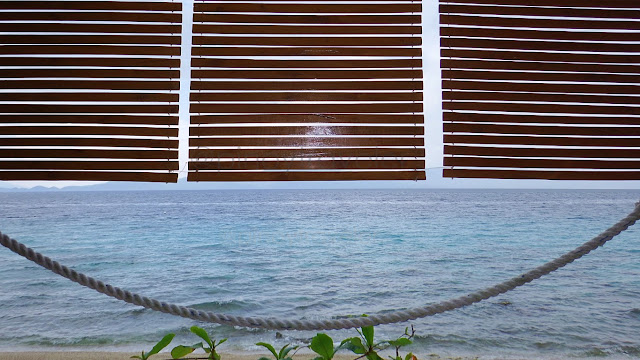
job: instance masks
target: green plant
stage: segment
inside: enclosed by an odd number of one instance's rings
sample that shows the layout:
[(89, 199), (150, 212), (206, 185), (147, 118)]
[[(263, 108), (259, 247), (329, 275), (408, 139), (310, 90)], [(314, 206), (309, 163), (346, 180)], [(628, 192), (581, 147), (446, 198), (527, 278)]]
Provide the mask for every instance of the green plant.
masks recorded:
[(343, 346), (350, 350), (356, 354), (362, 355), (355, 359), (359, 359), (365, 357), (369, 360), (383, 360), (377, 353), (381, 344), (386, 342), (374, 343), (374, 326), (368, 326), (356, 329), (360, 337), (354, 337), (343, 340), (341, 344), (341, 348)]
[(415, 330), (412, 325), (410, 333), (407, 326), (403, 335), (394, 340), (389, 340), (376, 343), (374, 340), (374, 326), (367, 326), (359, 329), (356, 329), (360, 337), (354, 337), (343, 340), (340, 344), (360, 356), (355, 359), (367, 358), (369, 360), (382, 360), (377, 351), (382, 350), (391, 346), (395, 347), (395, 357), (388, 357), (392, 360), (417, 360), (417, 358), (411, 353), (407, 354), (404, 359), (399, 355), (399, 349), (404, 346), (412, 344), (411, 340), (415, 334)]
[(334, 348), (333, 339), (329, 336), (323, 333), (319, 333), (313, 337), (309, 346), (311, 350), (320, 355), (313, 360), (332, 360), (336, 352), (341, 348), (342, 344), (336, 348)]
[(150, 351), (146, 353), (142, 351), (140, 356), (136, 355), (130, 357), (136, 359), (147, 360), (149, 357), (158, 353), (170, 343), (173, 339), (175, 335), (175, 334), (171, 333), (164, 336)]
[(388, 356), (392, 360), (417, 360), (417, 357), (411, 352), (406, 355), (404, 359), (400, 356), (399, 351), (400, 347), (406, 346), (412, 344), (411, 340), (415, 334), (415, 330), (413, 326), (411, 326), (411, 332), (409, 332), (409, 327), (405, 328), (404, 334), (395, 340), (389, 340), (388, 344), (395, 347), (395, 357)]
[(205, 330), (197, 326), (191, 326), (190, 331), (198, 336), (203, 339), (205, 343), (202, 342), (189, 346), (180, 345), (175, 347), (171, 352), (172, 358), (177, 359), (181, 358), (191, 353), (197, 349), (202, 348), (208, 355), (208, 360), (220, 360), (220, 355), (216, 352), (216, 348), (227, 340), (226, 338), (218, 341), (214, 340), (211, 340), (209, 336)]
[[(287, 356), (291, 351), (296, 349), (299, 347), (297, 346), (290, 346), (290, 344), (288, 344), (281, 348), (279, 352), (276, 352), (275, 348), (270, 344), (262, 342), (255, 344), (266, 348), (272, 353), (275, 358), (275, 360), (292, 360), (292, 358)], [(265, 357), (262, 357), (258, 360), (271, 360)]]

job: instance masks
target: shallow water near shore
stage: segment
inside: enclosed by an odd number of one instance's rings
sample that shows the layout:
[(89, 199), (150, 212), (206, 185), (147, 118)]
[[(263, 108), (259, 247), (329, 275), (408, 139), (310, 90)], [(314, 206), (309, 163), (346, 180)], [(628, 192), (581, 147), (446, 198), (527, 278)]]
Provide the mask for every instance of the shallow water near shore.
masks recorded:
[[(0, 230), (57, 261), (116, 286), (151, 297), (200, 309), (238, 315), (317, 319), (416, 307), (463, 295), (517, 275), (565, 253), (598, 234), (629, 213), (640, 196), (640, 191), (480, 190), (263, 190), (259, 191), (88, 192), (0, 193)], [(377, 327), (379, 339), (399, 336), (410, 323), (416, 327), (416, 343), (411, 350), (424, 354), (498, 354), (527, 357), (640, 357), (640, 228), (631, 228), (602, 248), (551, 275), (509, 293), (463, 309), (408, 323)], [(306, 342), (315, 332), (282, 332), (283, 337), (276, 340), (276, 332), (202, 324), (124, 304), (52, 274), (5, 249), (0, 251), (0, 350), (79, 349), (138, 351), (170, 332), (177, 333), (175, 343), (197, 343), (187, 328), (198, 323), (219, 338), (229, 337), (222, 350), (238, 352), (259, 350), (254, 344), (262, 340), (280, 345)], [(335, 339), (356, 335), (354, 330), (329, 332)]]

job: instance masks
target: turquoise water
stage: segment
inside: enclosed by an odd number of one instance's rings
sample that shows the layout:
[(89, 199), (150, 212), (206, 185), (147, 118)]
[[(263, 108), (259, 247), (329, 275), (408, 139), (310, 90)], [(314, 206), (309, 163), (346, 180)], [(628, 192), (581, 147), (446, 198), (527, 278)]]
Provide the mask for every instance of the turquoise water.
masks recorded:
[[(631, 211), (640, 191), (446, 190), (265, 190), (247, 191), (0, 193), (0, 230), (72, 268), (131, 291), (196, 308), (247, 316), (270, 316), (315, 319), (420, 306), (468, 293), (514, 276), (566, 252), (603, 231)], [(418, 336), (413, 350), (421, 354), (559, 357), (609, 355), (613, 358), (639, 358), (640, 350), (640, 227), (631, 229), (592, 254), (547, 277), (512, 292), (464, 309), (413, 322)], [(192, 343), (187, 328), (199, 323), (126, 305), (61, 278), (4, 249), (0, 249), (0, 350), (56, 348), (68, 349), (140, 350), (170, 331), (178, 333), (177, 342)], [(218, 337), (230, 337), (222, 351), (255, 351), (255, 342), (304, 343), (314, 332), (283, 332), (284, 338), (276, 339), (275, 332), (200, 324)], [(379, 327), (378, 334), (382, 339), (403, 333), (406, 324)], [(329, 332), (335, 338), (351, 336), (353, 331)]]

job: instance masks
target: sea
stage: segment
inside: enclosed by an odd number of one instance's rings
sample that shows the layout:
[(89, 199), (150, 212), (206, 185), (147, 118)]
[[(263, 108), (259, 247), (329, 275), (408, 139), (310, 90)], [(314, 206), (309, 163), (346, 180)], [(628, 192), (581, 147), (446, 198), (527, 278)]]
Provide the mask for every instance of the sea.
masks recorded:
[[(19, 192), (0, 193), (0, 231), (71, 268), (124, 289), (167, 302), (225, 314), (300, 319), (327, 319), (420, 307), (467, 294), (518, 275), (555, 258), (589, 240), (631, 212), (640, 197), (639, 190), (410, 190), (235, 190), (231, 191)], [(376, 327), (376, 338), (381, 341), (401, 336), (407, 327), (415, 328), (414, 343), (405, 350), (418, 354), (418, 359), (429, 359), (431, 354), (443, 356), (478, 356), (482, 359), (640, 358), (640, 223), (587, 256), (551, 274), (515, 290), (471, 306), (411, 322)], [(146, 351), (167, 332), (176, 333), (174, 344), (193, 344), (199, 339), (188, 331), (193, 324), (204, 328), (216, 339), (229, 338), (218, 350), (225, 352), (257, 352), (257, 342), (269, 342), (278, 347), (288, 344), (305, 346), (316, 331), (270, 331), (202, 323), (125, 304), (54, 274), (0, 247), (0, 351), (63, 350)], [(358, 335), (354, 329), (325, 332), (336, 341)]]

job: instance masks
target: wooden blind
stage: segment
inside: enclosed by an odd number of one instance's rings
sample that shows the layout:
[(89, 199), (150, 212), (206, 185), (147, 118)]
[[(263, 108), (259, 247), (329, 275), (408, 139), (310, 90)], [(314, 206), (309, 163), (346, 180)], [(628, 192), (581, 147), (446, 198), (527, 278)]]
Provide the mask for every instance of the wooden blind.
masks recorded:
[(566, 179), (585, 180), (639, 180), (640, 174), (640, 2), (629, 0), (602, 1), (582, 0), (457, 0), (440, 2), (445, 157), (445, 177)]
[(194, 14), (190, 106), (191, 118), (188, 180), (193, 181), (369, 180), (424, 179), (421, 37), (421, 4), (412, 2), (346, 1), (319, 2), (315, 1), (243, 2), (205, 1), (195, 0)]
[(0, 1), (0, 144), (0, 180), (105, 180), (177, 182), (177, 140), (181, 23), (181, 2), (152, 1)]

